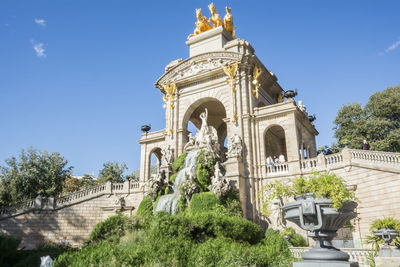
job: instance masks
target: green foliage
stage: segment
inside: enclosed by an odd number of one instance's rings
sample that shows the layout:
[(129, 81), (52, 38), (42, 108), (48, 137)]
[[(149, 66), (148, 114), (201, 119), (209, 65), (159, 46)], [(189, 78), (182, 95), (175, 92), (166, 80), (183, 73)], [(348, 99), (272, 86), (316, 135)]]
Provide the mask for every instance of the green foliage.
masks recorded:
[(268, 207), (271, 201), (276, 198), (280, 199), (281, 203), (283, 198), (292, 197), (308, 193), (314, 194), (316, 198), (324, 197), (332, 200), (332, 207), (338, 210), (341, 208), (344, 202), (357, 200), (354, 194), (354, 192), (348, 189), (344, 180), (332, 173), (324, 172), (321, 173), (315, 172), (309, 177), (298, 177), (294, 179), (291, 185), (286, 181), (275, 181), (263, 187), (260, 197), (265, 196), (262, 210), (263, 214), (268, 215)]
[(197, 193), (193, 195), (191, 200), (189, 206), (188, 212), (194, 214), (198, 213), (203, 212), (215, 211), (219, 213), (231, 216), (242, 217), (243, 213), (242, 211), (240, 202), (237, 194), (233, 193), (229, 194), (222, 198), (217, 197), (213, 192), (204, 192), (200, 193)]
[(200, 191), (208, 191), (208, 187), (211, 183), (211, 178), (213, 171), (215, 163), (215, 159), (212, 155), (208, 154), (206, 150), (202, 150), (196, 158), (196, 162), (198, 162), (197, 171), (197, 180)]
[(94, 228), (91, 233), (87, 242), (87, 244), (93, 244), (98, 243), (103, 240), (118, 241), (121, 236), (125, 234), (126, 231), (133, 228), (132, 222), (127, 215), (119, 214), (110, 217), (103, 221), (98, 223)]
[(20, 241), (10, 236), (0, 236), (0, 266), (5, 267), (11, 266), (16, 267), (35, 267), (39, 266), (41, 261), (40, 258), (41, 257), (49, 255), (53, 259), (62, 253), (71, 249), (67, 247), (63, 247), (59, 245), (51, 243), (46, 243), (39, 246), (38, 248), (30, 250), (17, 250)]
[(139, 205), (137, 212), (137, 216), (138, 215), (145, 217), (148, 217), (152, 215), (153, 213), (153, 205), (152, 200), (150, 196), (148, 196), (144, 198)]
[(21, 241), (21, 240), (16, 239), (11, 236), (0, 235), (0, 266), (10, 266), (12, 265), (7, 265), (15, 258), (16, 252), (17, 254), (17, 249)]
[(39, 194), (46, 197), (50, 196), (57, 197), (62, 191), (62, 187), (63, 183), (71, 174), (72, 167), (67, 167), (68, 162), (58, 153), (52, 153), (50, 154), (46, 151), (40, 151), (29, 147), (26, 151), (22, 149), (19, 159), (12, 157), (6, 160), (6, 166), (0, 166), (0, 205), (8, 205), (25, 200), (34, 198)]
[(174, 173), (174, 174), (170, 176), (169, 181), (173, 183), (174, 183), (175, 180), (178, 174), (178, 172)]
[(95, 186), (97, 183), (93, 176), (88, 174), (84, 174), (81, 179), (76, 178), (74, 177), (70, 177), (65, 180), (63, 184), (62, 194), (66, 194), (71, 193), (88, 188)]
[(304, 247), (308, 246), (307, 243), (307, 242), (300, 234), (296, 233), (295, 229), (292, 227), (287, 227), (281, 232), (281, 236), (289, 236), (289, 240), (288, 240), (291, 245), (295, 247)]
[(149, 228), (136, 228), (126, 233), (118, 242), (103, 241), (86, 247), (78, 251), (68, 251), (56, 259), (54, 266), (96, 266), (100, 263), (105, 266), (291, 266), (292, 258), (286, 242), (275, 231), (269, 232), (263, 240), (263, 230), (257, 225), (247, 220), (226, 215), (220, 215), (215, 212), (204, 212), (197, 214), (186, 214), (170, 215), (166, 213), (160, 212), (154, 215)]
[(220, 202), (218, 197), (212, 192), (202, 192), (204, 193), (199, 193), (193, 194), (189, 204), (189, 211), (194, 214), (196, 213), (215, 210), (216, 207), (220, 205)]
[(119, 164), (120, 163), (113, 161), (115, 162), (107, 162), (103, 164), (103, 168), (100, 170), (98, 180), (97, 180), (99, 184), (101, 184), (109, 181), (115, 183), (117, 183), (124, 182), (125, 178), (123, 174), (127, 168), (126, 164), (125, 163)]
[[(382, 219), (375, 219), (371, 225), (370, 230), (371, 235), (367, 235), (367, 241), (365, 242), (373, 244), (376, 250), (378, 249), (380, 244), (384, 241), (379, 237), (373, 234), (373, 230), (376, 230), (384, 228), (394, 229), (400, 232), (400, 220), (397, 220), (393, 217), (386, 217)], [(392, 241), (393, 244), (399, 247), (400, 247), (400, 237), (398, 237)]]
[(185, 162), (185, 158), (186, 160), (187, 153), (184, 153), (182, 154), (177, 158), (175, 160), (172, 164), (172, 168), (175, 172), (179, 172), (182, 168), (183, 169)]
[(384, 151), (400, 152), (400, 86), (395, 87), (390, 87), (383, 91), (372, 94), (367, 104), (362, 108), (360, 104), (356, 103), (345, 105), (339, 110), (337, 116), (334, 121), (335, 136), (338, 143), (342, 143), (346, 139), (349, 143), (350, 148), (360, 149), (363, 139), (368, 139), (372, 149)]

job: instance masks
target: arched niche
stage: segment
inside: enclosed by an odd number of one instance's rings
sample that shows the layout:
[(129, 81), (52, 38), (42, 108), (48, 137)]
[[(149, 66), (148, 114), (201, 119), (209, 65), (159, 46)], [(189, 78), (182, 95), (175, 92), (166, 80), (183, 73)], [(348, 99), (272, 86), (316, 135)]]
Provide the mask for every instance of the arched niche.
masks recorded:
[[(200, 114), (206, 110), (207, 108), (208, 112), (208, 125), (214, 127), (217, 131), (220, 146), (222, 152), (226, 152), (226, 148), (223, 143), (226, 143), (227, 133), (227, 126), (223, 119), (227, 118), (226, 117), (226, 110), (223, 104), (218, 100), (214, 98), (209, 97), (203, 98), (196, 101), (188, 107), (183, 118), (182, 124), (182, 128), (188, 132), (192, 132), (194, 136), (201, 127), (201, 123)], [(188, 141), (186, 140), (188, 139), (184, 140), (184, 144)]]
[[(149, 178), (151, 178), (151, 174), (153, 174), (159, 170), (161, 166), (161, 160), (162, 156), (161, 152), (161, 148), (157, 147), (155, 148), (153, 148), (149, 154), (148, 159), (149, 164), (148, 165), (148, 170)], [(154, 166), (154, 164), (156, 169), (154, 170), (152, 170), (152, 166)]]
[(272, 125), (265, 130), (264, 136), (265, 154), (265, 158), (269, 157), (270, 156), (273, 158), (275, 155), (278, 159), (280, 155), (284, 155), (285, 161), (287, 161), (287, 152), (286, 143), (285, 130), (279, 125)]

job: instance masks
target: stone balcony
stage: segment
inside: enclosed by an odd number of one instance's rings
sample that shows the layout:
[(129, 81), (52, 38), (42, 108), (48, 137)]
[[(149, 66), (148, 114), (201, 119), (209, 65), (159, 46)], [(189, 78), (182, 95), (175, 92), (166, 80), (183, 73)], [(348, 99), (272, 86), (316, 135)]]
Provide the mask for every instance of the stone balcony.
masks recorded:
[(372, 151), (349, 149), (343, 149), (341, 152), (329, 155), (325, 155), (321, 154), (314, 158), (304, 159), (299, 161), (295, 161), (283, 163), (278, 163), (273, 166), (265, 166), (267, 176), (262, 178), (273, 178), (281, 176), (291, 176), (308, 174), (314, 171), (325, 171), (343, 168), (347, 168), (351, 166), (356, 166), (371, 169), (391, 172), (400, 173), (400, 153), (385, 152), (379, 151)]

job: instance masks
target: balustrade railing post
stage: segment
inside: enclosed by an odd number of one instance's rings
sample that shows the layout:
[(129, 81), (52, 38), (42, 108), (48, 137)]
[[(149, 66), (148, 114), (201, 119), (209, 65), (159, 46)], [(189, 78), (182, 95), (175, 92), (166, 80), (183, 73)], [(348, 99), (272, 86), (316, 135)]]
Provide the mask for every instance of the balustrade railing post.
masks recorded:
[(326, 168), (326, 162), (325, 155), (321, 153), (319, 155), (318, 153), (317, 160), (317, 168), (319, 171), (327, 169)]
[(112, 183), (109, 181), (107, 181), (106, 184), (106, 190), (105, 188), (106, 193), (112, 194)]
[(126, 180), (125, 182), (124, 180), (123, 190), (124, 188), (123, 192), (129, 194), (130, 192), (130, 180)]
[(39, 195), (35, 198), (34, 207), (36, 209), (41, 209), (42, 207), (42, 199), (43, 199), (41, 195)]
[(343, 148), (342, 152), (341, 152), (343, 160), (344, 167), (345, 166), (351, 165), (351, 153), (349, 149), (347, 148)]

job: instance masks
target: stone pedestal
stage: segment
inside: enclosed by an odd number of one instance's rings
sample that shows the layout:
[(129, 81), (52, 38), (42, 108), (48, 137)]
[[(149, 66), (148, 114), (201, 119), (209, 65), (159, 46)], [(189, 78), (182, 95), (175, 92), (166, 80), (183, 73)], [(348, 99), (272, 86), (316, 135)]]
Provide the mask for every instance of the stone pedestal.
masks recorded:
[(222, 26), (219, 26), (195, 36), (191, 37), (186, 43), (189, 47), (190, 51), (190, 57), (207, 52), (218, 51), (224, 50), (224, 46), (228, 41), (233, 40), (232, 35), (225, 30)]
[(378, 257), (375, 257), (375, 263), (377, 267), (400, 267), (400, 249), (394, 246), (382, 246), (384, 247), (380, 248), (379, 255)]
[(229, 157), (227, 161), (223, 164), (226, 170), (226, 176), (230, 183), (232, 187), (239, 191), (239, 196), (243, 212), (245, 217), (248, 218), (249, 214), (248, 215), (249, 210), (247, 206), (248, 206), (248, 196), (250, 196), (247, 191), (248, 191), (248, 187), (246, 182), (243, 162), (241, 156), (235, 157)]
[(400, 257), (383, 257), (379, 256), (375, 258), (375, 263), (376, 267), (400, 267)]
[(336, 261), (300, 261), (302, 262), (297, 262), (293, 263), (293, 267), (359, 267), (359, 264), (356, 262)]

